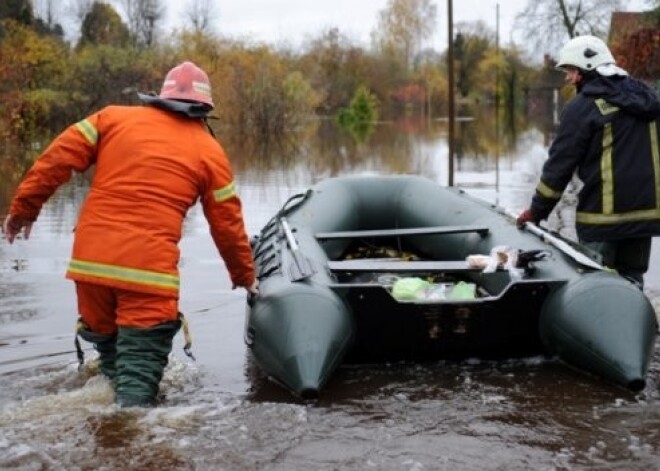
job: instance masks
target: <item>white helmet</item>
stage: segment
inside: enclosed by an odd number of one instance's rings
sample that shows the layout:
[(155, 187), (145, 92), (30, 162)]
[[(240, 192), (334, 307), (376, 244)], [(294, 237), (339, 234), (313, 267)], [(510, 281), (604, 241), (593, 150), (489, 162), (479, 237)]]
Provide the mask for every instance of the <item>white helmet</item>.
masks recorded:
[(560, 69), (566, 66), (573, 66), (586, 71), (591, 71), (602, 65), (611, 64), (615, 64), (615, 60), (605, 43), (600, 39), (594, 36), (587, 35), (583, 36), (578, 36), (568, 41), (560, 50), (558, 60), (556, 67)]

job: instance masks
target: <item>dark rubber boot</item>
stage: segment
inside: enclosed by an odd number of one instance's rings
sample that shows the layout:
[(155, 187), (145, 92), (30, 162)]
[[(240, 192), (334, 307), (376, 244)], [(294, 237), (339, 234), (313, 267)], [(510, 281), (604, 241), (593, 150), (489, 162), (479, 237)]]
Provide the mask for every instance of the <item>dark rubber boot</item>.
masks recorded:
[(151, 407), (156, 405), (156, 398), (159, 391), (159, 385), (172, 348), (172, 339), (179, 329), (181, 324), (178, 320), (147, 328), (138, 328), (120, 327), (117, 342), (117, 354), (116, 395), (115, 402), (122, 407)]
[(83, 327), (78, 330), (78, 335), (86, 341), (92, 343), (95, 349), (99, 354), (99, 368), (100, 372), (111, 380), (114, 380), (116, 375), (116, 345), (117, 335), (106, 335), (93, 332), (85, 327)]

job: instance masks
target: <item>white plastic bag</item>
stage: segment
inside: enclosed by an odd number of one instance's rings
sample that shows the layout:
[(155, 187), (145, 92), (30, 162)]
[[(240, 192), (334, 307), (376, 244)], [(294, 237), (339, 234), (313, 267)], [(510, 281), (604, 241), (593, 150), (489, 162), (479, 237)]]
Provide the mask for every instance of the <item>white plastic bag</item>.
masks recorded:
[(522, 277), (522, 271), (516, 267), (518, 256), (518, 251), (507, 246), (500, 245), (493, 248), (489, 256), (481, 255), (471, 255), (466, 258), (468, 265), (472, 267), (481, 268), (483, 273), (493, 273), (499, 268), (507, 270), (513, 279), (518, 279)]

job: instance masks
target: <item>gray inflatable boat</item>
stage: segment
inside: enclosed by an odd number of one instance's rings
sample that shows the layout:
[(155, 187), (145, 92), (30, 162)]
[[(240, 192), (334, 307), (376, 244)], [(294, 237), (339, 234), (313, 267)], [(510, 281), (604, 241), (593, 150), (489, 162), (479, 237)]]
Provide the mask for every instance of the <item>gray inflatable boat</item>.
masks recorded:
[(581, 248), (530, 224), (521, 231), (503, 209), (417, 176), (352, 177), (326, 179), (305, 193), (292, 197), (252, 241), (261, 295), (248, 301), (245, 340), (258, 365), (272, 378), (302, 398), (316, 397), (341, 363), (362, 364), (401, 361), (421, 362), (441, 359), (486, 358), (511, 358), (543, 354), (556, 356), (572, 366), (633, 390), (643, 390), (657, 332), (656, 316), (648, 299), (635, 285), (602, 266)]

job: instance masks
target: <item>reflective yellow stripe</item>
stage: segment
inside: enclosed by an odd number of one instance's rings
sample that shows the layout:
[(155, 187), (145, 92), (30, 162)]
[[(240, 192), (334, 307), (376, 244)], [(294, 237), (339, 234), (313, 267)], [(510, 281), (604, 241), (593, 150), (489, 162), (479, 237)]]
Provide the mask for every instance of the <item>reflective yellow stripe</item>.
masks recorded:
[(616, 224), (623, 223), (654, 220), (660, 219), (660, 209), (651, 209), (647, 210), (641, 210), (615, 214), (601, 214), (582, 212), (576, 212), (576, 220), (578, 223), (598, 225)]
[(660, 146), (658, 140), (658, 130), (655, 121), (649, 124), (655, 186), (656, 200), (656, 208), (619, 213), (614, 213), (613, 195), (614, 191), (612, 152), (613, 135), (611, 123), (605, 124), (603, 140), (603, 153), (601, 165), (603, 184), (603, 214), (576, 211), (576, 222), (584, 224), (603, 225), (660, 220)]
[(179, 290), (179, 277), (174, 275), (123, 267), (111, 265), (95, 263), (72, 259), (68, 268), (68, 272), (127, 282), (167, 289), (175, 290)]
[(655, 180), (656, 196), (656, 207), (660, 207), (660, 146), (658, 140), (658, 131), (656, 122), (652, 121), (649, 125), (650, 130), (651, 146), (651, 150), (653, 162)]
[(619, 111), (619, 107), (610, 103), (605, 100), (601, 98), (595, 99), (595, 103), (602, 115), (608, 115), (616, 112)]
[(231, 183), (222, 188), (213, 191), (214, 198), (216, 202), (222, 202), (227, 200), (237, 195), (235, 184), (236, 183), (232, 182)]
[(602, 147), (603, 151), (601, 159), (602, 196), (603, 204), (602, 212), (605, 214), (612, 214), (614, 211), (614, 188), (613, 165), (612, 157), (613, 141), (612, 123), (606, 123), (603, 132)]
[(98, 138), (98, 134), (97, 129), (93, 126), (89, 120), (85, 119), (75, 124), (76, 128), (80, 131), (90, 144), (96, 145)]
[(556, 191), (541, 181), (540, 181), (536, 188), (539, 193), (546, 198), (557, 199), (561, 198), (562, 192)]

